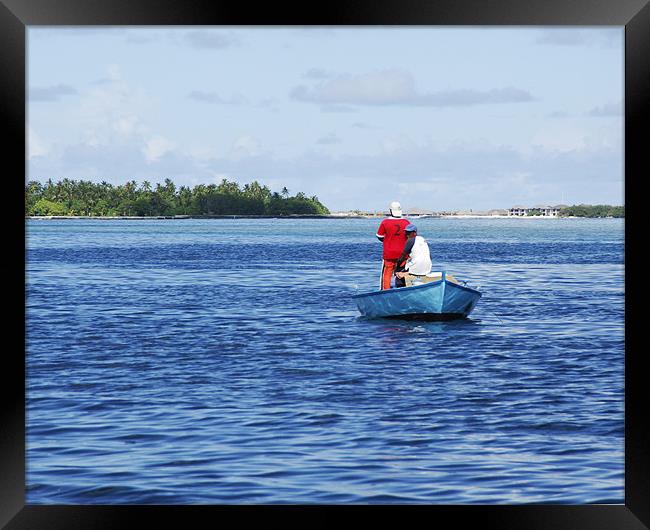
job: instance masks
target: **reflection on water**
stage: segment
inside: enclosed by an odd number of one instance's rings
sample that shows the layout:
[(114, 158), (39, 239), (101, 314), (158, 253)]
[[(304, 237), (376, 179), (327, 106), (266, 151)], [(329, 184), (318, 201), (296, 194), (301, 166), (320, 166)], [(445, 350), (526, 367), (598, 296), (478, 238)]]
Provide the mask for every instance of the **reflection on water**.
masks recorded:
[(28, 222), (27, 305), (27, 499), (29, 503), (539, 503), (623, 503), (624, 306), (623, 225), (619, 220), (431, 220), (418, 222), (437, 261), (470, 285), (480, 285), (483, 295), (469, 320), (440, 322), (361, 319), (351, 298), (355, 291), (376, 289), (380, 267), (380, 245), (373, 239), (376, 222), (360, 220), (44, 221)]

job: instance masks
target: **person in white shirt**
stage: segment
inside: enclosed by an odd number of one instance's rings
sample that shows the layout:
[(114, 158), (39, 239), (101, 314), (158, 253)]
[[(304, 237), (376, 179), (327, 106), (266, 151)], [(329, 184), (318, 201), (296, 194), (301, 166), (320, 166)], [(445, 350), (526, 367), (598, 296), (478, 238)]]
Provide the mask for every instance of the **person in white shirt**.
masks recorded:
[[(407, 241), (401, 255), (397, 261), (396, 286), (402, 287), (406, 285), (406, 279), (409, 275), (414, 276), (425, 276), (431, 272), (432, 264), (430, 256), (429, 246), (423, 237), (417, 235), (417, 229), (415, 225), (409, 224), (405, 229)], [(406, 259), (406, 263), (402, 266), (402, 264)]]

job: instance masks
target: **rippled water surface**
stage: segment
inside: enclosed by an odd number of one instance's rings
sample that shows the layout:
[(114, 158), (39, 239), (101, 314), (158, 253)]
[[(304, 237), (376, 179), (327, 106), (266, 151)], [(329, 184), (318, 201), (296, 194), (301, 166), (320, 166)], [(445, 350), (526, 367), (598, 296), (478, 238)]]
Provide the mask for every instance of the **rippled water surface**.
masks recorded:
[(378, 287), (381, 253), (374, 220), (69, 220), (27, 221), (27, 501), (32, 504), (195, 503), (624, 503), (624, 237), (622, 220), (536, 219), (433, 219), (417, 221), (421, 234), (429, 241), (433, 261), (484, 293), (475, 310), (465, 321), (429, 322), (360, 319), (351, 294)]

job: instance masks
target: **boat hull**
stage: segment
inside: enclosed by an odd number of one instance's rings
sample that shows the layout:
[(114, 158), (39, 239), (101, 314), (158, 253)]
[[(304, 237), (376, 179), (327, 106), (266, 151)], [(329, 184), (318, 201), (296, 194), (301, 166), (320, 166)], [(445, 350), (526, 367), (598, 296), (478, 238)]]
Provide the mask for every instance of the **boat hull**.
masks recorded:
[(373, 318), (403, 318), (427, 320), (448, 320), (466, 318), (474, 308), (481, 296), (479, 291), (448, 280), (444, 278), (433, 282), (407, 287), (362, 293), (353, 296), (360, 312), (364, 317)]

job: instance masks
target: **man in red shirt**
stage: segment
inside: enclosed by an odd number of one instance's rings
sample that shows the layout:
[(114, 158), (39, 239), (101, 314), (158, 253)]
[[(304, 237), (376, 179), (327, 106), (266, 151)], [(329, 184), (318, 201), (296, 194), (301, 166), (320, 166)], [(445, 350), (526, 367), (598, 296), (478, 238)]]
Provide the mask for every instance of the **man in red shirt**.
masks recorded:
[(383, 260), (381, 278), (381, 290), (390, 289), (391, 285), (391, 279), (395, 270), (397, 260), (400, 256), (407, 240), (405, 229), (410, 223), (408, 219), (402, 217), (402, 212), (400, 202), (392, 202), (390, 205), (390, 216), (381, 221), (377, 234), (377, 238), (383, 242)]

